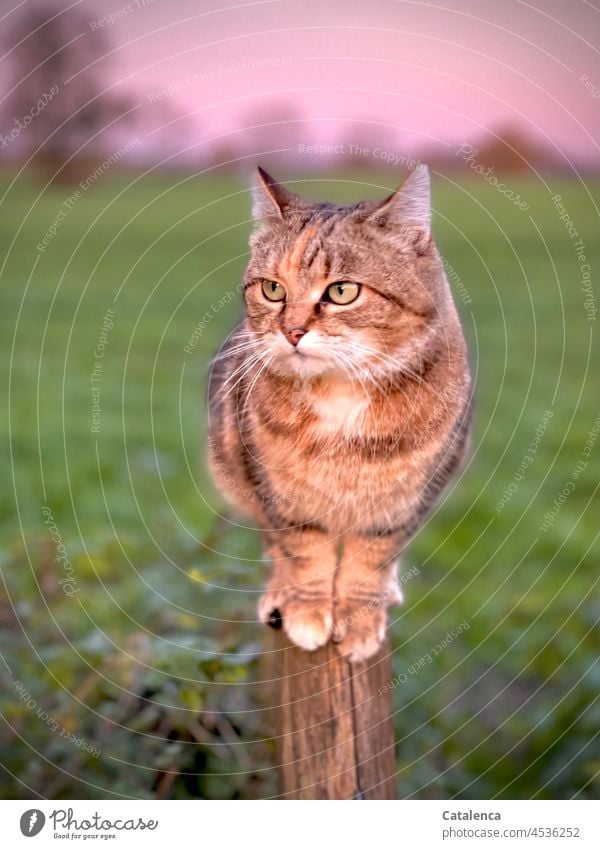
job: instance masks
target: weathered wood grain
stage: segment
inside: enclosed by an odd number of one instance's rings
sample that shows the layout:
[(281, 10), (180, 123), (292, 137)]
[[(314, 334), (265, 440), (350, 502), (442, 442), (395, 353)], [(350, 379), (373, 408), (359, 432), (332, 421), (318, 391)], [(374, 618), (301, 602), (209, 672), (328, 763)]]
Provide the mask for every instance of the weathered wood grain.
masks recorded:
[(269, 643), (270, 668), (273, 672), (272, 707), (279, 754), (280, 798), (294, 799), (395, 799), (395, 758), (391, 690), (388, 685), (391, 679), (390, 647), (386, 643), (378, 655), (365, 663), (353, 664), (341, 658), (331, 643), (311, 654), (292, 645), (280, 630), (272, 634)]

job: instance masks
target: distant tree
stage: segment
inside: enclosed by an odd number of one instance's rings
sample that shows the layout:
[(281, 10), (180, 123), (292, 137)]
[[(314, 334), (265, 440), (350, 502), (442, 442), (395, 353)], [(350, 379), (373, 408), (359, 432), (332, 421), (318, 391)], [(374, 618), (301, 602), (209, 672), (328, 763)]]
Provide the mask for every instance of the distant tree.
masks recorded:
[(74, 8), (63, 9), (47, 2), (26, 6), (5, 39), (5, 49), (10, 50), (11, 76), (10, 92), (3, 105), (0, 129), (0, 154), (28, 157), (35, 153), (34, 161), (48, 176), (63, 180), (76, 179), (81, 170), (81, 162), (93, 159), (101, 148), (102, 129), (129, 110), (127, 100), (113, 93), (101, 94), (106, 84), (101, 78), (98, 65), (93, 63), (107, 52), (107, 42), (104, 31), (91, 26), (92, 18), (81, 10)]
[[(296, 161), (298, 154), (298, 145), (307, 134), (306, 123), (302, 118), (293, 102), (275, 97), (271, 99), (260, 99), (240, 115), (237, 132), (218, 142), (215, 149), (229, 157), (233, 154), (239, 157), (251, 157), (253, 163), (264, 162), (271, 165), (275, 162)], [(240, 168), (248, 167), (242, 161)]]
[(547, 142), (528, 134), (519, 127), (513, 125), (498, 128), (494, 135), (490, 134), (474, 146), (477, 151), (475, 157), (476, 161), (486, 168), (492, 167), (499, 172), (526, 172), (534, 168), (542, 170), (551, 170), (561, 165), (558, 155), (552, 151)]
[(335, 164), (340, 167), (350, 167), (354, 169), (366, 168), (370, 170), (388, 167), (400, 173), (415, 164), (415, 160), (404, 144), (398, 131), (392, 124), (366, 118), (361, 120), (343, 121), (336, 128), (333, 156)]

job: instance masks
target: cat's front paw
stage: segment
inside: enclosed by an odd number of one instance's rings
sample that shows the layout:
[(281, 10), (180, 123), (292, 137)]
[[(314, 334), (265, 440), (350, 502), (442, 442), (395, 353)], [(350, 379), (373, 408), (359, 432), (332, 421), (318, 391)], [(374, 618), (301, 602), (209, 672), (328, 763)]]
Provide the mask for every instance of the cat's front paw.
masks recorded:
[(334, 614), (333, 640), (337, 645), (338, 652), (352, 662), (366, 661), (378, 652), (385, 639), (387, 624), (387, 612), (386, 605), (382, 604), (351, 599), (339, 599), (336, 603)]
[(290, 590), (272, 589), (264, 593), (259, 602), (259, 616), (262, 622), (276, 629), (283, 627), (287, 635), (294, 644), (307, 651), (313, 651), (324, 645), (330, 638), (333, 628), (333, 619), (330, 601), (309, 601), (299, 600)]

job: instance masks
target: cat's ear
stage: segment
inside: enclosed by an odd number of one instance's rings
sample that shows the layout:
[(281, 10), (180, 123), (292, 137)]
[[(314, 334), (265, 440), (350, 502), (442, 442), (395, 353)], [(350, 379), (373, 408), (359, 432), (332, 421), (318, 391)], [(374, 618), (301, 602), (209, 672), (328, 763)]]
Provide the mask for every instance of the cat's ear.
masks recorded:
[(412, 227), (419, 231), (423, 240), (429, 240), (431, 231), (430, 175), (426, 165), (418, 164), (402, 185), (377, 208), (372, 218), (381, 224), (393, 224)]
[(252, 209), (253, 216), (259, 223), (277, 217), (281, 218), (288, 207), (296, 206), (301, 202), (298, 195), (290, 191), (280, 184), (262, 168), (258, 166), (252, 189), (253, 200)]

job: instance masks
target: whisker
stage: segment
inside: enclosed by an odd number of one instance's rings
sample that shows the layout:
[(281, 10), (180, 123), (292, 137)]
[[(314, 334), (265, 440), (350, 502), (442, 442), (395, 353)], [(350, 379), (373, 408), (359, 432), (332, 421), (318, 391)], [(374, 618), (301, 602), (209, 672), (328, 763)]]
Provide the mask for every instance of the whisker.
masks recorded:
[[(425, 383), (421, 376), (391, 355), (382, 353), (363, 343), (357, 342), (353, 342), (349, 352), (351, 353), (355, 350), (360, 352), (380, 362), (382, 366), (388, 367), (392, 367), (394, 371), (402, 373), (422, 385)], [(388, 377), (387, 373), (383, 376)]]
[(252, 368), (256, 364), (264, 357), (264, 353), (262, 350), (252, 355), (249, 359), (243, 361), (241, 365), (230, 375), (221, 388), (221, 392), (226, 388), (226, 384), (242, 372), (238, 380), (228, 390), (221, 400), (224, 401), (238, 385)]
[(351, 381), (357, 382), (363, 391), (368, 394), (368, 389), (365, 380), (371, 377), (368, 372), (361, 369), (354, 363), (350, 359), (350, 361), (339, 360), (339, 363)]
[(251, 350), (262, 344), (258, 341), (248, 341), (215, 356), (212, 360), (213, 363), (228, 358), (245, 351)]
[(240, 417), (243, 419), (245, 414), (246, 409), (251, 393), (259, 378), (262, 373), (268, 366), (275, 356), (273, 353), (263, 364), (259, 369), (246, 394), (246, 396)]

